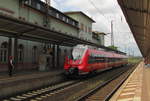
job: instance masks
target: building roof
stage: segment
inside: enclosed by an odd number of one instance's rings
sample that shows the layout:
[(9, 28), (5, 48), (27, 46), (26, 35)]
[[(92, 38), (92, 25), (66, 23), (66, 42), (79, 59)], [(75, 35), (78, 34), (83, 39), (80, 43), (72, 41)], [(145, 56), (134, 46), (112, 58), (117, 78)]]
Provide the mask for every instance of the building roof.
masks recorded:
[(66, 14), (81, 14), (88, 18), (90, 20), (95, 23), (95, 22), (92, 18), (88, 16), (84, 13), (81, 11), (72, 11), (68, 12), (64, 12), (64, 14), (68, 15)]

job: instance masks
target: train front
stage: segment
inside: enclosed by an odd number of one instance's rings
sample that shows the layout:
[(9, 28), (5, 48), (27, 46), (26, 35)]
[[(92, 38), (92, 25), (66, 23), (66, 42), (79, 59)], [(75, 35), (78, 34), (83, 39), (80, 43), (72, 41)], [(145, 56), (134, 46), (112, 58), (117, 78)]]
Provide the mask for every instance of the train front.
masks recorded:
[(67, 75), (78, 75), (80, 71), (81, 72), (83, 70), (84, 70), (86, 58), (85, 54), (86, 56), (86, 50), (87, 50), (84, 46), (80, 45), (77, 45), (77, 46), (73, 48), (72, 55), (73, 56), (67, 56), (65, 62), (64, 67), (66, 76)]

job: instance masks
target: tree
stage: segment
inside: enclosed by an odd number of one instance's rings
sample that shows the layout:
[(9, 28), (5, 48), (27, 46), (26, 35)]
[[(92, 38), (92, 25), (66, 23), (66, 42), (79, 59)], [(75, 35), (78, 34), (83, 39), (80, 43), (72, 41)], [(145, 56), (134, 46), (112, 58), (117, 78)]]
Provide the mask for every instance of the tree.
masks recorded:
[(107, 47), (115, 50), (118, 50), (118, 47), (114, 46), (109, 46)]

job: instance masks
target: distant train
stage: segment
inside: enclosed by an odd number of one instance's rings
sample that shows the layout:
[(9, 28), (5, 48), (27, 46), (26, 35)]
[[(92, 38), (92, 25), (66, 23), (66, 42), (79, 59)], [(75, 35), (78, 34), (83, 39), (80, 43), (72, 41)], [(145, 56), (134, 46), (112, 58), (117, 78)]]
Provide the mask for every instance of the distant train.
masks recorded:
[(100, 48), (96, 48), (86, 45), (78, 45), (74, 47), (72, 51), (72, 56), (67, 56), (65, 61), (64, 66), (65, 74), (70, 75), (76, 75), (89, 73), (97, 71), (101, 70), (99, 71), (101, 71), (112, 68), (113, 67), (117, 67), (127, 64), (127, 56), (125, 54), (121, 54), (113, 52), (109, 52), (101, 49)]

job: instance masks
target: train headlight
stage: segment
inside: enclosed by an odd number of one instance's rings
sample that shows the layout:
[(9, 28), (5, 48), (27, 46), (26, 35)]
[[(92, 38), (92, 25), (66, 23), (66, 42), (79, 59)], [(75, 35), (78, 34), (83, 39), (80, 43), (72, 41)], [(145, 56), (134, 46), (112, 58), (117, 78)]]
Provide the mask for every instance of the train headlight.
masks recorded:
[(69, 60), (67, 63), (70, 64)]

